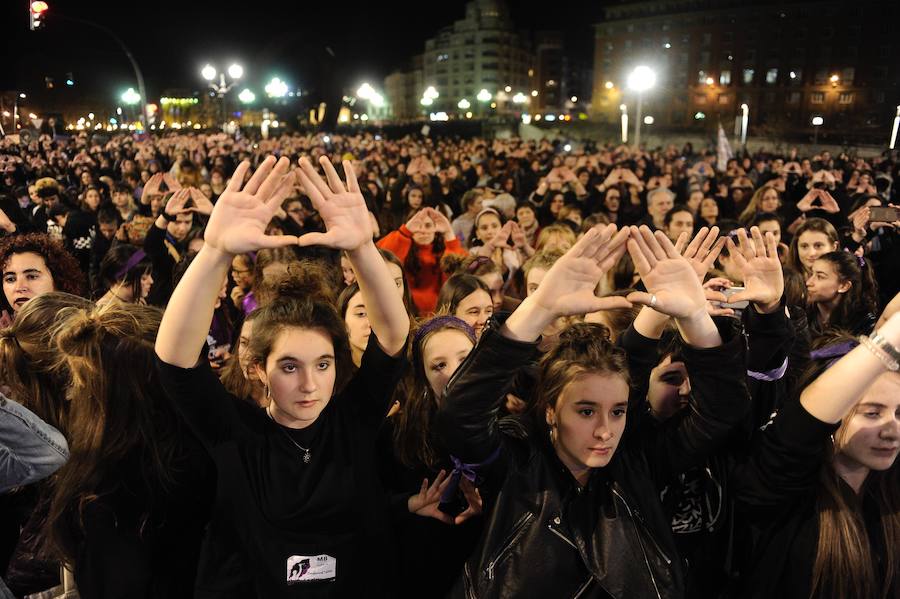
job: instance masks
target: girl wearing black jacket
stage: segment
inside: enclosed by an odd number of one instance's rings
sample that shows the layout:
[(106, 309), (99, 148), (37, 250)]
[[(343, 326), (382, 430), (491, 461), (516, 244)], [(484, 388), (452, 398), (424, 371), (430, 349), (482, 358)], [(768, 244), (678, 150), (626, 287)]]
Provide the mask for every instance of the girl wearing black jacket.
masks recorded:
[(900, 376), (897, 372), (900, 355), (900, 315), (895, 314), (870, 336), (859, 337), (860, 345), (835, 362), (834, 357), (853, 346), (843, 339), (841, 349), (832, 345), (822, 361), (811, 364), (806, 378), (813, 381), (802, 392), (798, 401), (786, 404), (763, 433), (748, 460), (735, 471), (732, 485), (742, 516), (756, 542), (735, 597), (760, 598), (806, 598), (857, 597), (864, 599), (900, 598), (900, 468), (896, 459), (900, 448)]
[[(683, 597), (684, 575), (657, 493), (663, 484), (702, 460), (748, 410), (743, 340), (727, 326), (719, 328), (707, 314), (705, 294), (689, 262), (679, 255), (667, 238), (644, 227), (619, 230), (613, 225), (592, 229), (550, 269), (540, 287), (502, 324), (495, 321), (451, 381), (435, 424), (449, 452), (464, 463), (475, 464), (484, 481), (480, 488), (484, 502), (485, 532), (455, 588), (454, 596), (615, 597)], [(516, 432), (499, 430), (495, 409), (514, 373), (506, 365), (528, 363), (541, 331), (557, 318), (621, 306), (622, 298), (596, 298), (593, 293), (599, 279), (624, 255), (625, 243), (649, 292), (630, 293), (627, 300), (651, 306), (674, 317), (685, 343), (685, 361), (694, 374), (695, 411), (672, 426), (650, 427), (642, 414), (633, 414), (626, 424), (629, 390), (625, 353), (613, 348), (598, 325), (576, 325), (563, 333), (560, 343), (543, 358), (533, 420)]]
[[(389, 270), (372, 242), (370, 218), (350, 163), (344, 160), (346, 187), (326, 157), (320, 161), (329, 181), (326, 185), (307, 159), (300, 160), (299, 178), (327, 227), (326, 233), (308, 233), (300, 237), (266, 235), (266, 226), (294, 185), (288, 159), (268, 157), (243, 186), (249, 163), (240, 164), (212, 213), (203, 246), (172, 295), (156, 341), (163, 383), (182, 415), (214, 460), (218, 475), (217, 513), (233, 523), (243, 564), (252, 577), (256, 595), (264, 598), (307, 597), (386, 596), (392, 581), (393, 556), (387, 500), (376, 475), (374, 440), (391, 402), (390, 391), (404, 363), (402, 356), (410, 321)], [(369, 340), (358, 371), (353, 375), (345, 326), (331, 302), (316, 296), (278, 298), (258, 310), (249, 347), (252, 363), (271, 400), (265, 412), (228, 394), (201, 355), (216, 300), (235, 254), (291, 245), (319, 245), (345, 251), (356, 273), (374, 337)]]

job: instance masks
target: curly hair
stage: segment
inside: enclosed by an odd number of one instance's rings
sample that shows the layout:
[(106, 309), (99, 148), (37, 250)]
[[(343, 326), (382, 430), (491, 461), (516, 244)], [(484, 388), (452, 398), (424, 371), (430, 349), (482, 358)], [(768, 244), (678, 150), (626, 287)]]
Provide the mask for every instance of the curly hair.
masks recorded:
[[(54, 290), (80, 296), (83, 292), (85, 278), (79, 267), (77, 260), (65, 250), (62, 244), (54, 240), (44, 233), (30, 233), (26, 234), (9, 236), (0, 240), (0, 265), (5, 270), (12, 255), (26, 253), (34, 253), (42, 257), (53, 279)], [(0, 308), (7, 310), (12, 310), (4, 293), (0, 299)]]

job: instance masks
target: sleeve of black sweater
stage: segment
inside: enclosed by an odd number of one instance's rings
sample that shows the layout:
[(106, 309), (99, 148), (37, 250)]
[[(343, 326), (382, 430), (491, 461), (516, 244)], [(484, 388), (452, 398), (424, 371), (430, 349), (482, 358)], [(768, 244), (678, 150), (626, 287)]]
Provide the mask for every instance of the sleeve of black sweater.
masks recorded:
[(448, 452), (465, 463), (480, 464), (497, 451), (501, 443), (501, 434), (498, 423), (498, 414), (504, 391), (516, 373), (515, 367), (531, 363), (535, 357), (537, 344), (521, 342), (506, 338), (499, 333), (500, 321), (494, 321), (486, 329), (477, 345), (455, 372), (448, 385), (444, 399), (434, 420), (435, 429)]
[(618, 345), (626, 351), (632, 384), (629, 402), (629, 410), (636, 415), (646, 410), (646, 399), (649, 386), (649, 379), (651, 371), (658, 363), (658, 349), (659, 340), (648, 338), (637, 332), (632, 324), (619, 338)]
[(736, 500), (747, 506), (775, 506), (811, 489), (816, 484), (829, 437), (840, 425), (820, 421), (807, 412), (799, 401), (787, 403), (756, 440), (747, 459), (735, 466), (731, 478), (732, 491)]
[[(655, 482), (661, 487), (678, 475), (702, 463), (711, 452), (727, 439), (732, 429), (744, 419), (750, 406), (750, 400), (746, 382), (746, 345), (739, 329), (731, 319), (724, 318), (715, 320), (724, 343), (714, 348), (695, 348), (685, 343), (682, 352), (691, 383), (692, 395), (689, 405), (677, 416), (670, 419), (658, 427), (640, 425), (634, 437), (650, 466)], [(652, 418), (648, 413), (642, 413), (637, 418)]]

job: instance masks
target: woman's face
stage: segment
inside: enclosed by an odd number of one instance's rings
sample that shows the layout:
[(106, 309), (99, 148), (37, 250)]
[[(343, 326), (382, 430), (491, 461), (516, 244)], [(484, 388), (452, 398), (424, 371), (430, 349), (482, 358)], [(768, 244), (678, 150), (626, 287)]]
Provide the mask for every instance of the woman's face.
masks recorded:
[(555, 194), (551, 200), (549, 207), (549, 212), (555, 217), (556, 217), (564, 204), (564, 194)]
[(811, 273), (806, 282), (808, 303), (827, 303), (835, 300), (850, 289), (851, 283), (847, 281), (842, 281), (831, 261), (817, 260), (812, 265)]
[(421, 229), (413, 234), (413, 239), (416, 244), (425, 246), (430, 245), (434, 242), (436, 232), (434, 222), (431, 218), (427, 218), (423, 221)]
[(394, 281), (399, 293), (400, 297), (403, 298), (405, 291), (403, 273), (401, 267), (391, 262), (386, 262), (391, 277)]
[(270, 413), (279, 424), (291, 428), (305, 428), (314, 422), (331, 399), (336, 379), (335, 349), (331, 338), (323, 330), (288, 327), (277, 336), (263, 367), (256, 365), (257, 374), (271, 395)]
[(810, 270), (819, 256), (837, 249), (837, 243), (830, 240), (829, 236), (824, 233), (815, 231), (806, 231), (801, 234), (797, 241), (797, 250), (800, 261), (805, 269)]
[(699, 209), (701, 203), (703, 199), (703, 195), (702, 191), (697, 191), (691, 192), (687, 204), (688, 208), (694, 213), (696, 214)]
[(247, 257), (243, 255), (237, 255), (232, 259), (231, 274), (236, 285), (246, 292), (251, 288), (253, 281), (253, 269)]
[(892, 372), (885, 372), (878, 377), (849, 415), (843, 419), (841, 427), (835, 435), (835, 462), (853, 468), (861, 466), (870, 470), (883, 471), (893, 467), (900, 449), (900, 375)]
[(299, 226), (304, 226), (304, 222), (305, 212), (301, 202), (298, 200), (287, 203), (285, 211), (290, 218)]
[(718, 205), (714, 199), (710, 198), (704, 198), (700, 204), (700, 214), (701, 218), (708, 222), (715, 222), (719, 215)]
[(778, 210), (780, 202), (778, 191), (771, 187), (766, 189), (760, 201), (759, 210), (765, 213), (773, 213)]
[(543, 245), (541, 246), (540, 251), (549, 252), (554, 251), (564, 253), (568, 251), (572, 247), (573, 243), (569, 237), (560, 233), (553, 232), (553, 233), (547, 236)]
[(501, 275), (497, 271), (485, 274), (476, 276), (489, 288), (494, 312), (498, 312), (502, 306), (503, 302), (503, 280)]
[(423, 201), (423, 192), (419, 189), (413, 189), (409, 191), (407, 198), (409, 208), (413, 210), (417, 210), (422, 207)]
[(775, 240), (776, 244), (781, 242), (781, 227), (779, 222), (775, 221), (764, 221), (758, 225), (759, 229), (764, 238), (767, 232), (771, 232)]
[(128, 192), (114, 192), (112, 196), (112, 202), (116, 208), (121, 209), (127, 208), (130, 201), (130, 197)]
[(55, 290), (53, 277), (43, 257), (33, 252), (11, 254), (3, 270), (3, 288), (6, 299), (14, 312), (18, 312), (26, 302), (33, 298)]
[(454, 315), (468, 323), (475, 331), (477, 339), (479, 338), (488, 320), (493, 313), (493, 303), (489, 294), (481, 289), (478, 289), (461, 300), (456, 308)]
[(349, 260), (347, 257), (342, 255), (340, 261), (344, 283), (348, 286), (352, 284), (356, 281), (356, 276), (353, 270)]
[(536, 219), (534, 211), (529, 206), (524, 206), (517, 209), (516, 214), (516, 219), (521, 226), (522, 227), (527, 229), (533, 225)]
[(537, 289), (548, 271), (546, 269), (538, 267), (532, 267), (528, 272), (525, 282), (526, 284), (526, 295), (531, 296)]
[(101, 197), (99, 191), (95, 189), (89, 189), (85, 194), (84, 203), (91, 211), (96, 212), (99, 206), (101, 201)]
[(579, 481), (584, 481), (590, 469), (604, 467), (609, 464), (625, 429), (628, 394), (629, 390), (627, 382), (621, 375), (605, 373), (585, 373), (576, 377), (564, 387), (554, 406), (547, 409), (546, 419), (551, 431), (551, 438), (558, 457)]
[(251, 364), (249, 348), (250, 339), (253, 329), (253, 320), (245, 320), (241, 328), (239, 340), (238, 357), (240, 368), (246, 379), (251, 380), (258, 380), (257, 374), (255, 369), (251, 368)]
[(482, 215), (478, 222), (476, 232), (477, 238), (487, 245), (497, 234), (500, 231), (501, 227), (500, 219), (494, 214), (489, 212)]
[(92, 178), (90, 172), (86, 171), (83, 171), (80, 176), (80, 180), (83, 186), (87, 186), (91, 184), (92, 182)]
[(608, 190), (604, 198), (604, 205), (606, 209), (610, 212), (618, 212), (621, 202), (621, 198), (620, 194), (618, 190)]
[(154, 280), (151, 271), (148, 271), (141, 275), (141, 299), (146, 300), (152, 287)]
[(367, 314), (367, 311), (360, 291), (351, 297), (344, 318), (348, 334), (351, 347), (361, 353), (365, 351), (371, 334), (371, 328)]
[(422, 345), (422, 359), (425, 370), (425, 377), (435, 397), (441, 399), (448, 382), (456, 370), (472, 349), (473, 345), (468, 336), (458, 329), (444, 329), (431, 334)]

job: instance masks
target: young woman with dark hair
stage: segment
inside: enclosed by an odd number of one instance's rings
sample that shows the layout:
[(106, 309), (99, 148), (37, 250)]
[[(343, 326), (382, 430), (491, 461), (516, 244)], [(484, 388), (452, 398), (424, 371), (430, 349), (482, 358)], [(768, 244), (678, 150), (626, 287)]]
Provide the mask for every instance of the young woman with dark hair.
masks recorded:
[[(744, 377), (744, 339), (729, 326), (719, 326), (707, 315), (705, 294), (690, 263), (677, 253), (667, 238), (644, 227), (619, 230), (611, 225), (591, 230), (550, 269), (540, 287), (504, 322), (495, 321), (453, 378), (435, 420), (438, 433), (450, 453), (466, 464), (477, 464), (486, 518), (484, 535), (454, 588), (453, 596), (590, 596), (681, 597), (684, 576), (657, 493), (660, 487), (706, 457), (750, 407)], [(537, 400), (530, 415), (516, 431), (499, 429), (496, 410), (503, 391), (515, 373), (508, 364), (527, 364), (535, 354), (535, 343), (541, 332), (557, 318), (627, 305), (631, 300), (673, 316), (685, 343), (685, 361), (694, 371), (695, 408), (684, 419), (661, 426), (650, 426), (645, 413), (626, 416), (629, 403), (629, 378), (624, 352), (613, 347), (601, 325), (578, 324), (563, 332), (558, 344), (541, 359)], [(648, 292), (633, 292), (624, 298), (598, 298), (593, 294), (599, 279), (623, 256), (626, 242)]]
[(466, 253), (453, 233), (448, 220), (443, 214), (431, 208), (424, 208), (418, 212), (404, 225), (387, 235), (378, 242), (378, 247), (392, 252), (402, 261), (404, 274), (408, 277), (412, 299), (419, 314), (424, 316), (434, 312), (439, 291), (446, 280), (446, 275), (441, 271), (440, 260), (446, 254), (462, 254)]
[(479, 338), (493, 312), (493, 303), (489, 288), (477, 277), (463, 273), (451, 276), (441, 289), (437, 304), (437, 313), (456, 316), (473, 328), (476, 338)]
[(0, 300), (0, 307), (9, 314), (18, 312), (27, 301), (36, 296), (53, 291), (59, 291), (80, 296), (84, 287), (84, 278), (75, 259), (57, 242), (52, 240), (48, 235), (39, 233), (28, 234), (9, 236), (0, 240), (0, 263), (3, 275), (3, 296)]
[[(300, 237), (265, 235), (266, 226), (293, 186), (288, 159), (267, 158), (243, 186), (249, 163), (241, 163), (215, 207), (207, 227), (206, 243), (173, 293), (156, 344), (164, 386), (215, 461), (218, 473), (218, 510), (233, 522), (241, 556), (259, 597), (387, 595), (392, 584), (393, 546), (387, 520), (387, 501), (376, 474), (374, 450), (376, 433), (390, 406), (392, 388), (404, 362), (402, 356), (410, 321), (383, 259), (372, 242), (370, 217), (349, 161), (344, 161), (346, 187), (326, 157), (320, 161), (329, 182), (323, 181), (308, 160), (301, 159), (298, 175), (327, 228), (326, 233), (308, 233)], [(200, 357), (218, 288), (227, 275), (233, 254), (296, 245), (319, 245), (347, 252), (359, 282), (373, 332), (358, 371), (353, 375), (345, 326), (332, 303), (314, 294), (277, 298), (259, 310), (249, 345), (251, 360), (271, 399), (265, 413), (230, 396)]]
[(118, 301), (126, 303), (145, 303), (153, 282), (152, 273), (152, 264), (143, 249), (125, 244), (116, 244), (106, 254), (100, 264), (99, 277), (102, 288), (98, 292), (105, 290), (97, 301), (97, 305), (102, 305), (114, 301)]
[(808, 320), (814, 335), (820, 334), (827, 329), (841, 329), (855, 335), (871, 332), (877, 318), (878, 304), (878, 296), (872, 267), (866, 259), (844, 251), (833, 251), (820, 256), (813, 262), (810, 275), (807, 280)]
[(897, 457), (900, 447), (900, 376), (897, 372), (900, 355), (900, 315), (893, 315), (873, 335), (854, 338), (834, 336), (820, 338), (800, 387), (799, 401), (788, 402), (765, 429), (746, 463), (737, 473), (732, 487), (739, 510), (739, 523), (749, 528), (749, 536), (755, 540), (733, 596), (738, 597), (792, 597), (821, 599), (834, 597), (891, 598), (900, 596), (900, 468)]

